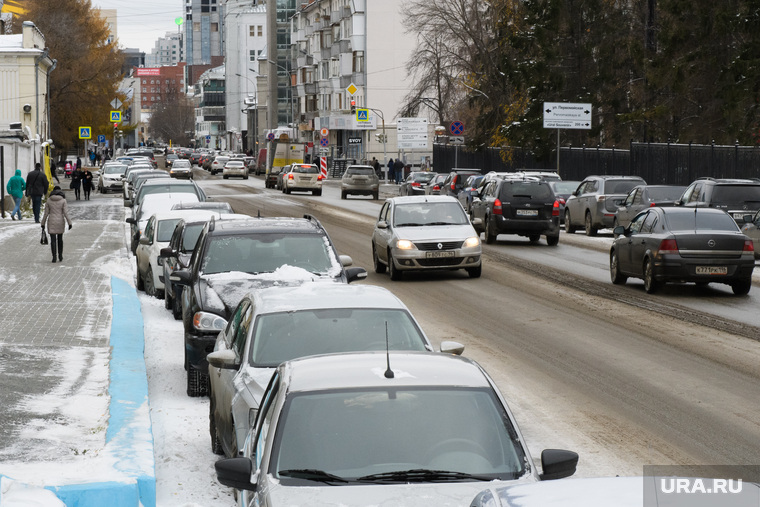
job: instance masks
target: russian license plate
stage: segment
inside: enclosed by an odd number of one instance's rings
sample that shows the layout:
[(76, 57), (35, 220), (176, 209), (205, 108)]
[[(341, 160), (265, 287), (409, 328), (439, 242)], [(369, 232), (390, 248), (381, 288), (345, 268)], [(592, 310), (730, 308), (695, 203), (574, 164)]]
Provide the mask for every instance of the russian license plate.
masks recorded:
[(425, 253), (425, 257), (428, 258), (447, 258), (456, 256), (454, 251), (430, 251)]
[(524, 216), (533, 217), (538, 215), (538, 210), (521, 209), (517, 209), (519, 210), (516, 210), (516, 215), (519, 216)]
[(695, 271), (697, 275), (726, 275), (728, 271), (726, 266), (696, 266)]

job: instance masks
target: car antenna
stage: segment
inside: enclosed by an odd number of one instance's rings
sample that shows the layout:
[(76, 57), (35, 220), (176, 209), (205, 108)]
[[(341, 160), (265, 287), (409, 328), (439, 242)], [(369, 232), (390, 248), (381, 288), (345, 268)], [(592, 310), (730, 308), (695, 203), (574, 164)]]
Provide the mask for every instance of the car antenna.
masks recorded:
[(387, 369), (384, 374), (385, 378), (390, 379), (394, 378), (394, 374), (390, 366), (389, 351), (388, 325), (387, 321), (385, 322), (386, 346)]
[(697, 207), (695, 207), (694, 210), (694, 226), (695, 234), (697, 231)]

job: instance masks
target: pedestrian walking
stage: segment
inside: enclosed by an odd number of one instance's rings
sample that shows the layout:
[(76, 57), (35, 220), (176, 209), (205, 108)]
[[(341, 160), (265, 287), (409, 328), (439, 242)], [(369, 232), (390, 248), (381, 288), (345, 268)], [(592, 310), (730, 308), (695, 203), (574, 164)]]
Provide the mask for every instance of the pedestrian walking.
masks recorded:
[(80, 157), (78, 156), (77, 155), (76, 162), (76, 168), (77, 170), (81, 170), (82, 166), (82, 162)]
[(388, 167), (387, 173), (389, 183), (390, 182), (394, 182), (395, 180), (394, 167), (394, 159), (390, 158), (387, 164), (387, 169)]
[(70, 178), (73, 172), (73, 168), (71, 162), (67, 159), (64, 168), (64, 172), (65, 178)]
[(89, 153), (90, 166), (94, 167), (95, 165), (96, 155), (94, 150), (90, 150)]
[(12, 220), (16, 220), (16, 216), (18, 216), (18, 221), (22, 219), (20, 208), (26, 186), (25, 182), (21, 174), (21, 170), (17, 169), (14, 176), (9, 179), (6, 186), (6, 190), (14, 199), (15, 206), (11, 214)]
[(46, 224), (50, 235), (50, 242), (53, 263), (62, 261), (63, 243), (63, 235), (65, 231), (65, 224), (68, 223), (68, 229), (71, 230), (72, 226), (72, 222), (68, 215), (68, 209), (65, 196), (59, 185), (55, 186), (48, 199), (42, 219), (41, 226), (44, 232)]
[(33, 207), (33, 212), (36, 224), (40, 222), (40, 213), (42, 197), (47, 193), (49, 184), (46, 176), (41, 170), (41, 163), (35, 163), (35, 169), (29, 173), (26, 183), (26, 195), (31, 198)]
[(372, 166), (378, 178), (381, 179), (381, 167), (379, 161), (374, 157), (373, 156), (372, 162)]
[(82, 173), (82, 188), (84, 195), (85, 200), (89, 200), (91, 191), (93, 188), (93, 175), (91, 171), (86, 167)]
[(395, 180), (397, 184), (400, 184), (404, 176), (404, 164), (399, 157), (394, 163), (394, 168)]
[(56, 165), (53, 159), (51, 157), (50, 162), (50, 174), (52, 179), (55, 179), (60, 185), (60, 181), (57, 175), (57, 170)]
[(83, 176), (79, 168), (77, 168), (72, 174), (70, 188), (74, 190), (76, 200), (80, 200), (81, 192), (81, 188)]

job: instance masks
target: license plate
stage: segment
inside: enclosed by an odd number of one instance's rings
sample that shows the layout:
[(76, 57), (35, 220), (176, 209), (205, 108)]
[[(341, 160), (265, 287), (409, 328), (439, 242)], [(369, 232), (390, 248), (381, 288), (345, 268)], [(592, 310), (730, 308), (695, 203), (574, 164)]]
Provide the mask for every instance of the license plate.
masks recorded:
[(743, 213), (733, 213), (733, 218), (736, 219), (742, 219), (744, 215)]
[(532, 217), (538, 215), (538, 210), (517, 209), (519, 210), (516, 210), (516, 215), (519, 216), (528, 216)]
[(696, 266), (695, 270), (696, 274), (701, 275), (727, 275), (727, 267), (723, 266)]
[(454, 251), (432, 251), (430, 252), (426, 252), (425, 254), (426, 258), (447, 258), (456, 256)]

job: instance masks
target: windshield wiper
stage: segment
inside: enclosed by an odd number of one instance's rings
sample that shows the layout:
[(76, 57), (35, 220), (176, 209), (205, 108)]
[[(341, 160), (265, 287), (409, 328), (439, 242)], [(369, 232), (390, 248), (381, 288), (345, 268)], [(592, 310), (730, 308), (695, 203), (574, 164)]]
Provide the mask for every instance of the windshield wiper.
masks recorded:
[(426, 224), (426, 225), (431, 226), (453, 225), (457, 225), (457, 224), (450, 222), (431, 222)]
[(399, 224), (395, 224), (396, 227), (406, 227), (421, 226), (425, 224), (415, 223), (403, 223)]
[(349, 480), (333, 474), (317, 469), (289, 469), (277, 472), (280, 476), (304, 479), (312, 481), (329, 483), (332, 482), (337, 482), (348, 483)]
[(441, 470), (415, 469), (390, 472), (373, 474), (360, 477), (356, 480), (362, 482), (444, 482), (468, 480), (485, 481), (492, 481), (493, 477), (471, 474), (462, 472)]

